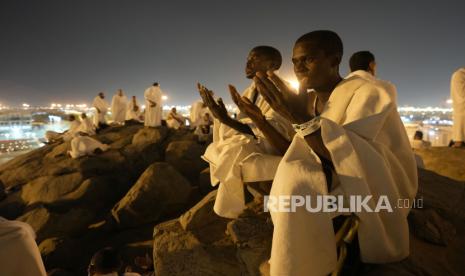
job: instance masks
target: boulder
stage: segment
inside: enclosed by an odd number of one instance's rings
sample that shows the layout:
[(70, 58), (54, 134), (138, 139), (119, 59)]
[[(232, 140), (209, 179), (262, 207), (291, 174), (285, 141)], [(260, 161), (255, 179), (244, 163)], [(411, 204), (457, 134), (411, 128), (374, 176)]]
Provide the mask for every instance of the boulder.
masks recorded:
[(143, 147), (149, 144), (155, 144), (163, 141), (166, 137), (168, 133), (168, 131), (166, 127), (159, 127), (155, 128), (145, 127), (141, 129), (133, 136), (132, 141), (132, 145), (138, 147)]
[(236, 248), (233, 242), (229, 238), (225, 236), (221, 239), (209, 244), (204, 244), (198, 240), (194, 234), (188, 231), (183, 230), (178, 220), (173, 220), (157, 225), (154, 230), (154, 241), (153, 254), (155, 271), (155, 275), (195, 275), (216, 276), (220, 275), (227, 276), (245, 275), (241, 269), (242, 268), (236, 257)]
[(46, 203), (50, 203), (62, 199), (65, 195), (70, 193), (76, 190), (80, 186), (84, 179), (83, 175), (78, 172), (69, 174), (57, 176), (46, 176), (40, 177), (26, 184), (22, 189), (21, 193), (21, 197), (26, 204), (32, 204), (38, 202)]
[(184, 208), (190, 196), (191, 188), (189, 182), (172, 167), (166, 163), (158, 162), (149, 166), (130, 190), (115, 206), (112, 211), (112, 215), (118, 223), (120, 227), (132, 227), (148, 223), (157, 221), (163, 216), (175, 214)]
[(194, 183), (197, 182), (200, 172), (205, 169), (208, 165), (201, 157), (205, 151), (205, 146), (203, 146), (194, 141), (187, 140), (185, 141), (174, 141), (169, 144), (165, 152), (165, 160), (185, 176), (186, 178), (194, 181)]
[(38, 207), (26, 213), (17, 219), (27, 223), (33, 228), (37, 235), (37, 241), (39, 242), (47, 238), (59, 236), (70, 236), (78, 234), (87, 228), (87, 226), (91, 224), (93, 219), (95, 219), (95, 214), (91, 210), (79, 208), (75, 208), (66, 213), (61, 214), (52, 212), (43, 206), (38, 206)]
[(421, 149), (415, 150), (415, 153), (422, 157), (423, 161), (424, 161), (425, 169), (436, 172), (438, 174), (460, 181), (465, 181), (465, 165), (463, 164), (465, 159), (465, 149), (461, 148), (441, 147), (432, 147), (425, 149)]

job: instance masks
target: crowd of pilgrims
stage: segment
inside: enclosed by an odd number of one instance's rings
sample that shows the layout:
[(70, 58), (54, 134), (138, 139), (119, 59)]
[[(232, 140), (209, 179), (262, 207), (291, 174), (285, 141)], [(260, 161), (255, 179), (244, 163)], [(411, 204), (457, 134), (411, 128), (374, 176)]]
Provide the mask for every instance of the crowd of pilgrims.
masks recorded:
[[(292, 58), (295, 74), (300, 84), (299, 89), (294, 89), (277, 74), (282, 62), (281, 52), (270, 46), (258, 46), (251, 49), (246, 60), (245, 75), (250, 81), (250, 86), (240, 94), (233, 85), (229, 85), (230, 96), (240, 111), (234, 117), (229, 114), (221, 98), (202, 84), (197, 84), (202, 101), (192, 106), (191, 117), (196, 133), (212, 135), (202, 159), (210, 164), (211, 184), (218, 187), (213, 210), (219, 216), (234, 220), (243, 212), (253, 190), (269, 197), (311, 196), (332, 195), (346, 199), (352, 196), (368, 196), (373, 199), (366, 204), (374, 210), (377, 199), (384, 196), (393, 207), (401, 199), (413, 203), (418, 188), (417, 163), (414, 149), (426, 146), (421, 133), (417, 132), (411, 145), (397, 110), (397, 90), (392, 83), (377, 78), (377, 66), (375, 57), (370, 51), (360, 51), (352, 54), (349, 63), (351, 73), (343, 79), (339, 72), (343, 51), (343, 44), (339, 36), (331, 31), (319, 30), (302, 35), (294, 44)], [(381, 264), (401, 261), (410, 255), (407, 217), (411, 206), (371, 212), (364, 209), (356, 211), (309, 212), (305, 207), (287, 211), (267, 205), (274, 226), (270, 258), (259, 267), (262, 275), (280, 275), (299, 276), (356, 273), (369, 268), (371, 264)], [(145, 114), (141, 117), (141, 109), (134, 96), (129, 103), (121, 90), (114, 96), (111, 105), (106, 102), (104, 94), (100, 93), (94, 100), (93, 106), (96, 111), (93, 122), (83, 114), (79, 123), (72, 123), (71, 129), (64, 133), (48, 133), (49, 140), (60, 139), (72, 141), (71, 157), (75, 158), (83, 154), (79, 150), (79, 139), (88, 139), (98, 129), (107, 124), (105, 115), (110, 107), (114, 124), (123, 124), (127, 120), (144, 121), (145, 127), (157, 127), (161, 125), (162, 109), (162, 92), (157, 82), (145, 91)], [(465, 132), (463, 115), (465, 102), (465, 68), (453, 74), (451, 88), (454, 104), (454, 147), (463, 147)], [(22, 275), (46, 275), (33, 239), (14, 249), (24, 265), (24, 254), (31, 258)], [(167, 127), (182, 128), (187, 120), (173, 109), (166, 118)], [(113, 269), (97, 272), (94, 258), (89, 267), (89, 275), (115, 275), (121, 264), (114, 261)], [(88, 151), (105, 150), (106, 146), (94, 140)], [(106, 254), (116, 259), (113, 249), (104, 249), (96, 259)], [(343, 261), (350, 256), (350, 264)]]
[[(201, 143), (209, 143), (212, 139), (212, 129), (213, 121), (209, 109), (201, 101), (197, 101), (192, 104), (189, 118), (178, 113), (175, 107), (171, 108), (165, 119), (162, 121), (162, 91), (156, 81), (151, 87), (147, 88), (144, 94), (145, 102), (145, 110), (138, 104), (136, 96), (133, 96), (129, 102), (122, 89), (119, 89), (112, 99), (111, 104), (106, 101), (104, 92), (101, 92), (93, 99), (92, 106), (95, 111), (92, 119), (88, 117), (86, 113), (82, 113), (79, 119), (74, 115), (69, 116), (70, 127), (64, 132), (46, 131), (45, 136), (48, 143), (53, 143), (63, 141), (70, 141), (70, 149), (68, 153), (72, 158), (78, 158), (83, 156), (97, 154), (107, 150), (108, 146), (89, 136), (95, 135), (98, 131), (111, 125), (116, 126), (121, 126), (129, 122), (143, 122), (146, 127), (158, 127), (165, 123), (167, 127), (175, 129), (186, 128), (192, 129)], [(106, 121), (110, 112), (110, 121)]]

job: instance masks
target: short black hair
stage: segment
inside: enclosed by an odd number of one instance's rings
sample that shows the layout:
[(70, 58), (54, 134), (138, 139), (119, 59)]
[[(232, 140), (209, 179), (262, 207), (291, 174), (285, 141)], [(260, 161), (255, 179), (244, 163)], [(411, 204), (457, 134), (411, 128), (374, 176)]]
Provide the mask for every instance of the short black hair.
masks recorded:
[(252, 49), (251, 51), (258, 52), (264, 55), (274, 62), (276, 67), (278, 67), (275, 69), (279, 69), (281, 67), (282, 63), (282, 56), (280, 52), (280, 51), (273, 47), (269, 46), (261, 45), (262, 46), (257, 46)]
[(414, 139), (417, 139), (422, 140), (423, 138), (423, 132), (421, 131), (416, 131), (414, 135)]
[(332, 55), (339, 56), (337, 57), (342, 58), (343, 54), (343, 44), (341, 39), (338, 34), (333, 31), (327, 30), (318, 30), (307, 33), (303, 35), (297, 39), (296, 43), (311, 43), (317, 47), (317, 49), (322, 50), (327, 56)]
[(90, 265), (96, 272), (101, 273), (106, 273), (117, 272), (121, 268), (122, 264), (121, 258), (117, 250), (110, 247), (102, 249), (95, 253), (92, 258)]
[(367, 51), (360, 51), (353, 54), (350, 59), (349, 62), (351, 72), (358, 71), (356, 70), (361, 70), (368, 71), (370, 63), (375, 61), (375, 57), (371, 52)]
[(158, 82), (154, 82), (153, 85), (154, 86), (158, 86), (160, 84)]

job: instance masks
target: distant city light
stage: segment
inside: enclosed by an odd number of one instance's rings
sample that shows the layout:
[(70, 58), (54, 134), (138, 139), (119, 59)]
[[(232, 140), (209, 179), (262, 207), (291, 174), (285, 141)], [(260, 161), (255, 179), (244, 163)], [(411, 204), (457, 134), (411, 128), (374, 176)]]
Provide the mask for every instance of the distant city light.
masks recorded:
[(445, 102), (448, 104), (452, 104), (453, 102), (453, 100), (451, 99), (449, 99)]
[(162, 95), (162, 100), (166, 101), (167, 99), (168, 101), (168, 96), (166, 95)]

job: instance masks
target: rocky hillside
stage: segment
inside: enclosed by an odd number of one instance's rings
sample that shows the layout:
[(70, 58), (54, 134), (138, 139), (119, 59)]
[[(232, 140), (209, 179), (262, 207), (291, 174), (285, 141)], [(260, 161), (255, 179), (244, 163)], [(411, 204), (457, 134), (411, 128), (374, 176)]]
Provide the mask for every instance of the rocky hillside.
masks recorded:
[[(153, 255), (154, 267), (156, 276), (187, 275), (268, 275), (260, 268), (269, 258), (273, 228), (269, 213), (263, 213), (263, 186), (270, 185), (262, 182), (260, 190), (250, 186), (250, 198), (247, 209), (238, 219), (230, 220), (216, 216), (212, 210), (216, 193), (210, 188), (207, 164), (199, 158), (205, 149), (189, 131), (175, 131), (164, 128), (148, 129), (138, 124), (121, 127), (111, 127), (98, 134), (95, 138), (112, 146), (108, 152), (94, 156), (71, 159), (66, 154), (70, 143), (49, 145), (19, 157), (0, 167), (0, 216), (25, 221), (34, 228), (47, 270), (57, 269), (63, 275), (84, 275), (92, 253), (106, 246), (112, 246), (120, 249), (127, 264), (134, 266), (134, 256)], [(409, 217), (411, 248), (411, 257), (396, 264), (365, 266), (360, 275), (461, 275), (465, 269), (465, 173), (463, 163), (465, 151), (447, 148), (433, 148), (417, 152), (424, 160), (426, 170), (419, 170), (419, 189), (417, 198), (423, 200), (423, 208), (413, 209)], [(4, 190), (8, 190), (8, 196), (2, 196)]]
[[(227, 220), (216, 216), (212, 210), (216, 191), (212, 191), (200, 202), (179, 218), (156, 225), (154, 232), (154, 258), (156, 275), (266, 275), (263, 264), (269, 259), (273, 227), (269, 214), (263, 212), (263, 199), (258, 192), (255, 197), (248, 205), (248, 209), (236, 220)], [(386, 265), (367, 265), (357, 274), (364, 275), (462, 275), (465, 270), (465, 190), (463, 167), (462, 163), (465, 158), (465, 151), (447, 148), (435, 149), (421, 153), (425, 158), (425, 164), (430, 170), (419, 170), (419, 188), (417, 198), (422, 200), (423, 208), (413, 209), (409, 215), (411, 256), (402, 262)], [(449, 177), (437, 173), (447, 172)], [(451, 179), (456, 178), (463, 181)]]
[(110, 150), (98, 155), (72, 159), (66, 154), (70, 147), (69, 142), (58, 144), (48, 145), (14, 159), (0, 166), (0, 183), (4, 190), (9, 191), (7, 197), (0, 201), (0, 216), (29, 223), (37, 233), (37, 238), (47, 269), (59, 268), (78, 275), (83, 275), (92, 254), (102, 247), (111, 246), (120, 247), (128, 263), (132, 262), (135, 255), (151, 254), (153, 226), (157, 223), (177, 216), (193, 205), (212, 189), (207, 185), (202, 185), (202, 172), (208, 165), (199, 157), (205, 150), (205, 145), (200, 145), (192, 133), (186, 130), (174, 131), (163, 127), (157, 128), (145, 128), (138, 123), (121, 127), (109, 127), (94, 137), (100, 141), (110, 145)]

